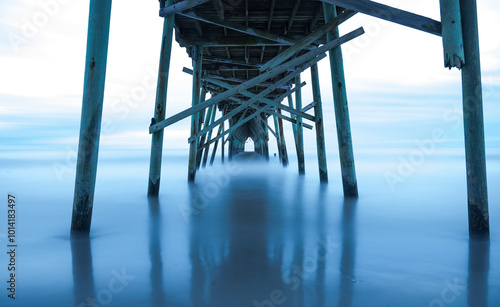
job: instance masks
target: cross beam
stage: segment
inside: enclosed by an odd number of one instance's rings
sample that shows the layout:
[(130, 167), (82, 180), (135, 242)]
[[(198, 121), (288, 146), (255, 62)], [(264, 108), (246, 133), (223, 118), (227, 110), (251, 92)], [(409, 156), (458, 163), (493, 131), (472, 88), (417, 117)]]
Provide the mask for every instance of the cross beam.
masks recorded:
[[(190, 142), (194, 141), (198, 137), (204, 133), (217, 126), (226, 120), (232, 117), (251, 105), (252, 104), (260, 100), (268, 94), (273, 91), (278, 87), (282, 85), (292, 79), (311, 66), (316, 63), (320, 60), (326, 57), (324, 54), (314, 59), (307, 62), (294, 72), (288, 75), (282, 79), (277, 82), (274, 86), (269, 87), (234, 109), (230, 112), (216, 121), (212, 124), (204, 129), (200, 131), (196, 134), (191, 136), (188, 140)], [(267, 108), (269, 106), (265, 106), (263, 109)], [(221, 96), (218, 95), (214, 97)]]
[(207, 2), (211, 0), (185, 0), (183, 1), (182, 1), (164, 8), (161, 8), (159, 13), (160, 17), (167, 17), (174, 14), (190, 9)]
[(441, 29), (442, 27), (440, 22), (432, 19), (389, 6), (368, 0), (321, 0), (321, 1), (365, 14), (392, 22), (432, 34), (439, 36), (441, 36)]
[(162, 121), (150, 126), (149, 132), (152, 133), (164, 128), (174, 123), (198, 112), (210, 106), (227, 99), (235, 94), (239, 93), (278, 75), (314, 58), (320, 60), (319, 57), (324, 58), (325, 56), (325, 52), (336, 47), (361, 35), (364, 33), (363, 28), (359, 28), (339, 38), (328, 43), (292, 60), (282, 64), (252, 79), (218, 95), (209, 99), (204, 102), (185, 110)]

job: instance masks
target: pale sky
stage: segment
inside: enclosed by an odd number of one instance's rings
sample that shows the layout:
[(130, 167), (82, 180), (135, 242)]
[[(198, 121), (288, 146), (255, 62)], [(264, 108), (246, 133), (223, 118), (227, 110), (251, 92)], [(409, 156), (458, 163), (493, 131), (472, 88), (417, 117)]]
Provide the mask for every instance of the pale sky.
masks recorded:
[[(442, 43), (439, 37), (358, 14), (340, 27), (341, 34), (363, 25), (367, 34), (343, 46), (345, 62), (346, 82), (351, 118), (354, 148), (392, 148), (412, 146), (413, 141), (427, 138), (433, 129), (444, 129), (448, 140), (441, 145), (445, 147), (463, 147), (463, 133), (461, 123), (461, 94), (460, 73), (457, 69), (449, 70), (443, 67)], [(82, 95), (89, 1), (49, 0), (1, 0), (0, 5), (0, 138), (2, 150), (50, 149), (62, 151), (77, 147)], [(162, 20), (158, 15), (158, 0), (143, 1), (121, 0), (113, 2), (108, 64), (101, 141), (101, 150), (123, 148), (148, 149), (151, 141), (148, 129), (153, 112), (157, 70), (162, 31)], [(500, 28), (500, 2), (492, 0), (478, 1), (487, 147), (500, 148), (500, 106), (500, 43), (497, 33)], [(167, 102), (167, 117), (189, 107), (191, 103), (191, 77), (181, 72), (183, 67), (192, 67), (185, 51), (174, 42)], [(336, 137), (328, 59), (319, 62), (324, 110), (328, 150), (336, 150)], [(406, 0), (381, 1), (382, 2), (439, 20), (439, 0), (414, 1)], [(189, 119), (166, 128), (164, 148), (188, 148)], [(314, 132), (305, 129), (306, 147), (314, 150)], [(306, 86), (303, 95), (305, 105), (312, 101), (311, 88)], [(291, 152), (291, 132), (287, 131), (287, 140)], [(309, 84), (309, 70), (301, 78)], [(275, 140), (271, 138), (270, 145), (275, 147)]]

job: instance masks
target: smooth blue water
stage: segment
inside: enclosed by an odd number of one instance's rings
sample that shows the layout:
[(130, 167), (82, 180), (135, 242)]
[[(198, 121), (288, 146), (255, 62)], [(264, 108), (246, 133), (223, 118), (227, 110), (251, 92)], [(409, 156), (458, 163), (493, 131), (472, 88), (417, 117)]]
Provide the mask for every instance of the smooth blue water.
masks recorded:
[[(274, 156), (269, 163), (254, 159), (237, 159), (222, 166), (218, 158), (215, 166), (198, 171), (195, 185), (187, 183), (187, 152), (168, 153), (164, 158), (160, 197), (157, 202), (147, 200), (148, 151), (102, 152), (100, 158), (90, 240), (70, 240), (69, 234), (74, 183), (73, 162), (63, 153), (3, 153), (1, 173), (1, 192), (5, 200), (0, 211), (0, 255), (1, 306), (91, 306), (94, 297), (98, 306), (451, 306), (500, 306), (500, 230), (497, 226), (500, 219), (499, 201), (500, 167), (499, 154), (489, 151), (488, 162), (491, 238), (489, 243), (468, 240), (465, 165), (461, 150), (441, 150), (404, 173), (404, 180), (392, 185), (386, 180), (388, 170), (396, 174), (411, 151), (365, 150), (355, 154), (360, 196), (358, 200), (345, 200), (342, 195), (338, 162), (335, 155), (329, 156), (329, 184), (319, 184), (315, 156), (309, 156), (306, 162), (307, 175), (299, 177), (293, 156), (289, 168), (282, 168)], [(15, 302), (7, 298), (6, 211), (7, 192), (15, 194), (17, 201), (18, 252), (17, 267), (17, 290)]]

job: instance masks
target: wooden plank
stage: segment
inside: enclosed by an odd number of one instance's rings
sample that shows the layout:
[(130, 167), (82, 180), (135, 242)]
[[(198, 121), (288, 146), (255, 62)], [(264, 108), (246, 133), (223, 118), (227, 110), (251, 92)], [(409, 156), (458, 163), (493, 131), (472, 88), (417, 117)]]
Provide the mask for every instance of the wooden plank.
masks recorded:
[(83, 96), (76, 173), (71, 229), (71, 234), (76, 235), (80, 233), (87, 236), (90, 231), (92, 213), (97, 170), (98, 154), (103, 105), (108, 49), (111, 8), (111, 0), (91, 0), (90, 2), (85, 69)]
[(312, 102), (306, 106), (301, 109), (301, 112), (306, 112), (311, 109), (315, 107), (318, 104), (316, 103), (318, 102), (314, 101)]
[(167, 17), (174, 14), (190, 9), (210, 1), (211, 0), (185, 0), (169, 6), (168, 6), (164, 8), (161, 8), (159, 13), (160, 17)]
[(290, 15), (289, 24), (288, 22), (287, 31), (290, 32), (291, 30), (291, 28), (295, 19), (297, 12), (301, 2), (301, 0), (295, 0), (294, 6)]
[(192, 12), (180, 13), (178, 14), (180, 15), (215, 25), (223, 27), (242, 33), (252, 36), (254, 36), (287, 45), (292, 45), (296, 43), (296, 41), (292, 39), (285, 37), (273, 34), (272, 33), (256, 29), (249, 27), (243, 25), (207, 15), (203, 13), (190, 11)]
[[(231, 77), (224, 77), (212, 74), (208, 74), (207, 76), (214, 79), (222, 80), (222, 81), (238, 83), (240, 84), (246, 82), (247, 80)], [(263, 82), (259, 84), (258, 85), (258, 86), (267, 87), (271, 86), (274, 84), (271, 82)], [(280, 89), (289, 90), (290, 88), (290, 86), (286, 85), (282, 85), (284, 86), (279, 87)]]
[(275, 137), (279, 142), (279, 135), (271, 128), (267, 122), (264, 122), (264, 123), (267, 128), (273, 135), (274, 137), (275, 135)]
[(465, 62), (465, 58), (463, 44), (462, 23), (462, 19), (460, 9), (460, 1), (454, 0), (440, 0), (440, 7), (442, 27), (442, 35), (444, 55), (444, 66), (451, 69), (453, 67), (460, 69)]
[[(334, 109), (337, 128), (337, 135), (343, 187), (344, 197), (358, 197), (358, 192), (357, 183), (351, 133), (349, 113), (345, 81), (342, 53), (341, 48), (333, 48), (329, 54), (332, 83), (332, 87), (334, 100)], [(327, 22), (336, 16), (336, 7), (323, 2), (325, 18)], [(327, 34), (327, 39), (333, 41), (339, 36), (338, 27)]]
[[(165, 119), (167, 96), (168, 80), (170, 64), (173, 33), (174, 17), (172, 16), (164, 18), (162, 42), (161, 46), (157, 85), (153, 123), (159, 122)], [(158, 197), (159, 193), (162, 157), (163, 141), (163, 130), (152, 133), (152, 140), (149, 172), (148, 191), (147, 193), (149, 197)], [(169, 0), (166, 5), (171, 5), (174, 0)]]
[(340, 15), (336, 17), (329, 22), (324, 25), (314, 32), (305, 37), (301, 40), (289, 48), (284, 51), (280, 53), (275, 57), (263, 65), (260, 69), (260, 71), (264, 71), (270, 68), (280, 64), (287, 60), (297, 53), (317, 40), (322, 37), (327, 33), (337, 27), (342, 23), (347, 20), (351, 17), (355, 15), (357, 12), (350, 10), (346, 10)]
[(338, 6), (372, 16), (422, 31), (439, 36), (441, 36), (441, 23), (435, 20), (386, 5), (367, 0), (320, 0), (326, 3)]
[(472, 237), (489, 237), (489, 217), (485, 149), (482, 88), (478, 30), (477, 9), (475, 0), (460, 0), (462, 20), (464, 47), (464, 52), (466, 61), (462, 68), (462, 86), (464, 127), (465, 135), (465, 148), (467, 183), (468, 210), (469, 224), (469, 235)]
[(235, 37), (225, 38), (227, 37), (216, 35), (210, 35), (213, 33), (208, 33), (203, 37), (183, 37), (177, 36), (176, 39), (181, 47), (189, 47), (193, 46), (198, 45), (206, 47), (234, 47), (257, 46), (277, 46), (290, 45), (288, 44), (284, 44), (269, 40), (258, 37), (247, 36)]
[(233, 59), (222, 58), (213, 56), (208, 56), (204, 57), (204, 62), (215, 62), (227, 64), (231, 64), (241, 66), (246, 66), (250, 68), (258, 68), (262, 66), (262, 64), (260, 63), (252, 62), (240, 61)]
[(317, 57), (323, 58), (325, 52), (357, 37), (363, 34), (364, 32), (363, 28), (359, 28), (339, 38), (328, 43), (292, 60), (282, 64), (248, 81), (207, 100), (203, 103), (179, 113), (151, 126), (148, 130), (152, 133), (185, 118), (210, 106), (211, 105), (218, 103), (236, 94), (246, 90), (254, 86), (302, 64)]
[[(267, 110), (266, 113), (277, 117), (280, 119), (281, 119), (285, 120), (294, 124), (296, 124), (296, 119), (288, 117), (287, 116), (282, 114), (275, 111), (273, 111)], [(310, 124), (303, 123), (303, 127), (308, 129), (311, 130), (312, 130), (313, 126), (309, 125)], [(281, 109), (277, 108), (275, 108), (279, 111), (281, 111)]]

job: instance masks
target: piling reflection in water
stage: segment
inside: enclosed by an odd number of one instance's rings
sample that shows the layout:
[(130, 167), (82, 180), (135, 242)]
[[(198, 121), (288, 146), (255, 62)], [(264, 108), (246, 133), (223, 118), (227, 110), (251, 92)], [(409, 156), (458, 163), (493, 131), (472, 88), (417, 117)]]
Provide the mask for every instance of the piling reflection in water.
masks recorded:
[[(257, 161), (247, 162), (239, 161), (235, 159), (237, 163), (245, 163), (245, 175), (232, 177), (224, 189), (217, 198), (218, 202), (192, 216), (190, 220), (190, 236), (191, 286), (190, 293), (192, 306), (325, 306), (327, 289), (325, 289), (326, 269), (329, 258), (333, 259), (329, 236), (325, 227), (326, 186), (321, 186), (319, 194), (306, 192), (306, 180), (302, 177), (293, 178), (291, 182), (271, 179), (259, 172), (263, 166)], [(191, 203), (199, 203), (201, 187), (191, 186)], [(344, 258), (352, 255), (354, 251), (348, 250)], [(313, 216), (308, 216), (308, 212), (315, 212)], [(352, 264), (353, 260), (344, 260)]]
[(469, 243), (469, 272), (467, 285), (468, 291), (468, 306), (470, 307), (481, 306), (488, 307), (488, 279), (490, 264), (490, 242), (488, 239), (476, 238), (470, 238)]
[(166, 300), (163, 288), (163, 264), (161, 238), (162, 229), (161, 221), (160, 204), (158, 198), (153, 197), (148, 199), (149, 203), (150, 221), (150, 241), (149, 252), (151, 263), (150, 277), (151, 281), (151, 289), (152, 305), (156, 307), (166, 306)]
[(355, 220), (357, 200), (356, 198), (349, 198), (344, 201), (343, 208), (343, 215), (341, 223), (342, 244), (341, 251), (340, 275), (339, 306), (343, 306), (348, 307), (352, 306), (352, 300), (354, 289), (353, 290), (354, 285), (357, 281), (355, 277), (354, 267), (355, 263), (356, 244), (354, 231), (355, 227)]
[(70, 240), (72, 256), (72, 260), (74, 289), (74, 300), (75, 306), (81, 306), (82, 303), (86, 307), (89, 299), (95, 298), (95, 290), (92, 259), (91, 246), (91, 239), (87, 236), (74, 234)]

